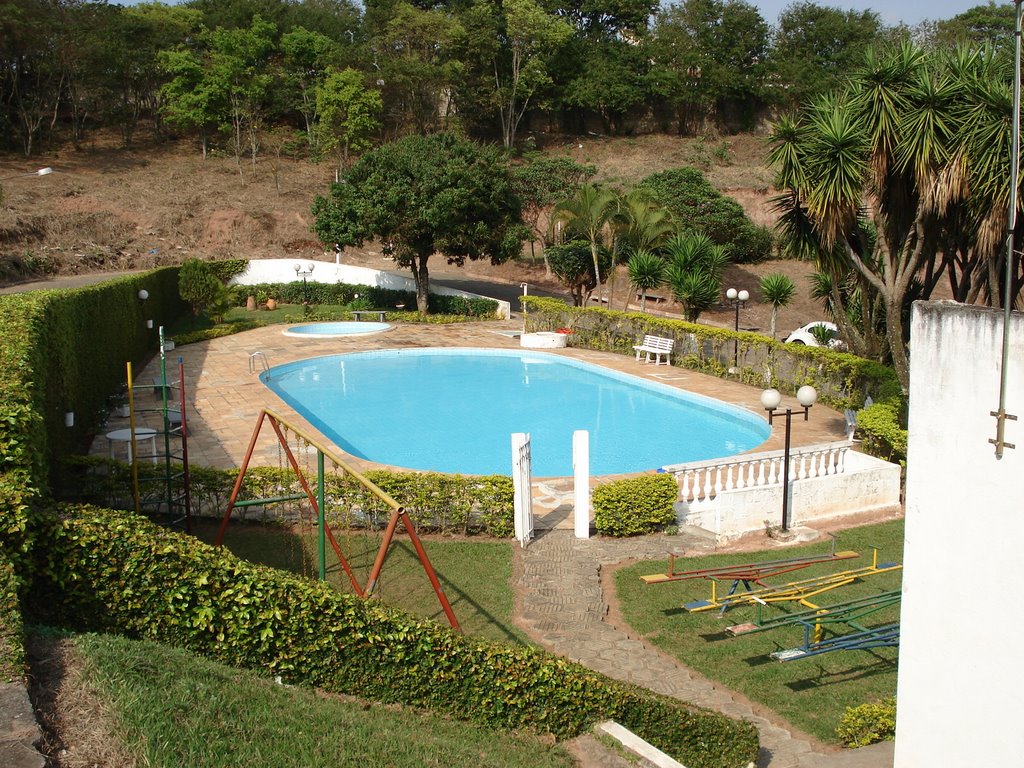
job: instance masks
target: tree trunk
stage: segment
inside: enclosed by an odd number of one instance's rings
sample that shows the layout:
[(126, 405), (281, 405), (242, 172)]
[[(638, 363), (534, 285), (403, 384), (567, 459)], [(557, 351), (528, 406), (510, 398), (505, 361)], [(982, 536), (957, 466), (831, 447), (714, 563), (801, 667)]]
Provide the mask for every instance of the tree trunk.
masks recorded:
[(412, 268), (413, 275), (416, 287), (417, 299), (417, 309), (420, 314), (428, 315), (429, 309), (429, 277), (427, 264), (429, 255), (418, 255), (413, 257)]
[(902, 300), (894, 301), (887, 297), (885, 302), (886, 316), (886, 335), (892, 358), (892, 363), (902, 388), (905, 393), (909, 391), (909, 360), (906, 346), (903, 339)]

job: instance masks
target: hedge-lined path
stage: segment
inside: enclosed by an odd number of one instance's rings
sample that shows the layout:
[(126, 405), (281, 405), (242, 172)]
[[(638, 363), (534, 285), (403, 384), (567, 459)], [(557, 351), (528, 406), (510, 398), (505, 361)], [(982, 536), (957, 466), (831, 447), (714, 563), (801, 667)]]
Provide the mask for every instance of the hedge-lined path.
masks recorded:
[[(534, 640), (548, 650), (581, 663), (598, 672), (756, 724), (762, 748), (758, 765), (774, 768), (880, 768), (892, 766), (893, 742), (889, 742), (862, 749), (837, 752), (804, 734), (792, 733), (785, 725), (771, 719), (738, 694), (694, 672), (609, 623), (601, 582), (602, 567), (633, 559), (663, 558), (667, 550), (665, 537), (605, 538), (577, 539), (570, 530), (556, 529), (543, 531), (518, 555), (517, 582), (517, 612), (520, 622)], [(684, 530), (672, 540), (672, 549), (693, 554), (714, 549), (714, 539)]]

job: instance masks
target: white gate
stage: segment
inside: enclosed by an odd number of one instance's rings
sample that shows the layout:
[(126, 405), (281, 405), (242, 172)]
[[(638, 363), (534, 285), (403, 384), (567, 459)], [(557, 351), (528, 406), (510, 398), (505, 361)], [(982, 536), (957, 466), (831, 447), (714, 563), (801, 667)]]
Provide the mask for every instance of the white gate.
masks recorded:
[(533, 537), (534, 530), (533, 523), (532, 496), (531, 457), (530, 435), (526, 433), (512, 433), (511, 437), (514, 493), (514, 530), (516, 538), (524, 548)]

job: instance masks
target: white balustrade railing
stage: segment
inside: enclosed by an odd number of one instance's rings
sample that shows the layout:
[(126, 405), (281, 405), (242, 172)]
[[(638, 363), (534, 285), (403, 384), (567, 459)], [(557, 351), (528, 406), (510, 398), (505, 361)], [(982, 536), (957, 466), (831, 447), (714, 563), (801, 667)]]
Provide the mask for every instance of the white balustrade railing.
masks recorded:
[[(713, 500), (724, 491), (781, 485), (783, 476), (784, 451), (778, 450), (723, 459), (664, 466), (661, 470), (674, 474), (679, 484), (681, 501), (698, 503)], [(843, 441), (790, 450), (790, 481), (841, 474), (845, 472), (847, 453), (850, 447), (848, 442)]]

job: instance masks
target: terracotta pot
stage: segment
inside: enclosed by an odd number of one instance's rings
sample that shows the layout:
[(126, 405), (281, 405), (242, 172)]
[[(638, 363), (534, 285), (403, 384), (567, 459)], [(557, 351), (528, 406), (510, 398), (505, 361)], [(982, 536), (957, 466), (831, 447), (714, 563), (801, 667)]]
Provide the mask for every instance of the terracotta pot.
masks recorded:
[(272, 298), (268, 298), (266, 306), (267, 306), (267, 309), (272, 311), (277, 308), (277, 303), (276, 299)]
[(246, 303), (246, 307), (247, 311), (254, 311), (256, 308), (256, 302), (254, 296), (251, 295), (247, 297)]

